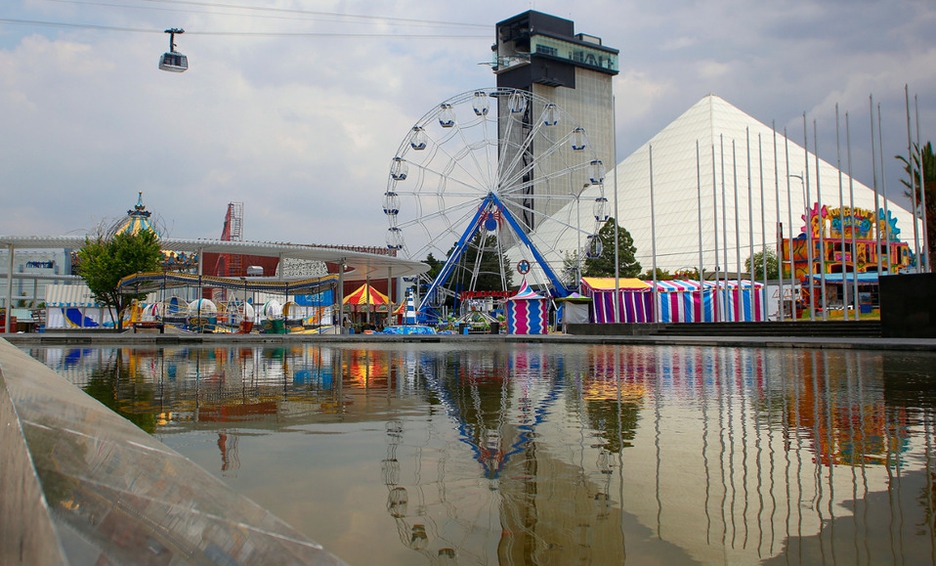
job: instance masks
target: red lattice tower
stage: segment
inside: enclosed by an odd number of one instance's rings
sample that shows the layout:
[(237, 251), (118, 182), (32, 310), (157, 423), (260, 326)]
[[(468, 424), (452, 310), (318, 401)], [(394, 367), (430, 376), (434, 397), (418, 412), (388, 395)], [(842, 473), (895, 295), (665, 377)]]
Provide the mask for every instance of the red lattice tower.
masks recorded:
[[(221, 237), (222, 241), (243, 241), (243, 228), (244, 206), (244, 202), (230, 202), (228, 206), (227, 212), (225, 216), (224, 226)], [(218, 270), (226, 272), (217, 274), (227, 277), (244, 275), (243, 256), (239, 254), (224, 254), (224, 268)]]

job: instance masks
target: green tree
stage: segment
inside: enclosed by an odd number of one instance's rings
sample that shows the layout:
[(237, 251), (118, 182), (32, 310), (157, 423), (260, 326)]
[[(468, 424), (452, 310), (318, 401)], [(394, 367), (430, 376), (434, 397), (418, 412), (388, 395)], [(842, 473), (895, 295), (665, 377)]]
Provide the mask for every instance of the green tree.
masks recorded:
[(443, 266), (445, 262), (441, 260), (435, 258), (432, 253), (429, 253), (424, 261), (430, 267), (429, 271), (424, 274), (428, 279), (433, 280), (436, 278), (441, 271)]
[[(498, 291), (505, 290), (501, 277), (501, 266), (503, 266), (506, 283), (508, 290), (512, 285), (513, 270), (509, 264), (505, 253), (496, 253), (499, 248), (496, 235), (489, 235), (485, 236), (479, 231), (472, 239), (462, 255), (452, 277), (450, 277), (445, 286), (452, 290), (467, 290), (479, 255), (481, 255), (478, 267), (478, 275), (473, 289), (477, 291)], [(451, 257), (455, 250), (454, 244), (449, 251), (447, 257)]]
[[(894, 156), (903, 163), (907, 178), (900, 180), (907, 189), (905, 193), (908, 198), (913, 199), (913, 189), (916, 189), (916, 201), (918, 206), (917, 215), (922, 209), (922, 197), (924, 193), (921, 189), (921, 169), (922, 171), (922, 187), (925, 191), (926, 208), (925, 213), (928, 234), (923, 235), (924, 243), (929, 251), (932, 262), (934, 246), (936, 246), (936, 205), (936, 159), (931, 142), (927, 142), (920, 152), (918, 144), (914, 144), (914, 154), (909, 161), (903, 156)], [(914, 182), (911, 188), (911, 178)], [(922, 154), (922, 168), (920, 163)]]
[[(609, 218), (599, 231), (598, 236), (602, 246), (602, 251), (599, 257), (586, 259), (583, 271), (583, 276), (594, 277), (614, 277), (615, 260), (614, 255), (615, 248), (614, 237), (616, 222), (614, 218)], [(640, 273), (641, 267), (635, 256), (636, 250), (632, 237), (626, 229), (618, 226), (618, 255), (619, 277), (636, 277)]]
[[(744, 261), (744, 268), (746, 272), (750, 274), (753, 279), (763, 279), (763, 261), (765, 256), (763, 252), (756, 252), (753, 256), (753, 272), (751, 266), (752, 260), (751, 256)], [(767, 279), (779, 279), (778, 263), (778, 259), (775, 251), (769, 248), (766, 252), (767, 274)]]
[(119, 281), (124, 277), (139, 272), (152, 272), (160, 269), (162, 255), (158, 237), (152, 230), (142, 230), (135, 234), (121, 233), (109, 238), (99, 235), (93, 238), (86, 238), (85, 244), (77, 253), (78, 262), (77, 271), (83, 278), (97, 301), (108, 308), (117, 321), (118, 330), (122, 330), (120, 314), (133, 300), (145, 298), (145, 294), (129, 293), (118, 288)]

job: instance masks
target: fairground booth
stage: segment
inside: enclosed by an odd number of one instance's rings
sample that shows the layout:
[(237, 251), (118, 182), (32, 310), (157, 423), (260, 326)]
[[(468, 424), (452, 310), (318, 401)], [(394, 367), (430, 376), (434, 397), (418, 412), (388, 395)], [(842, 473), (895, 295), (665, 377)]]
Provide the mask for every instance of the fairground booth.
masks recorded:
[[(764, 321), (764, 284), (745, 280), (713, 281), (683, 280), (648, 281), (631, 278), (620, 278), (616, 286), (614, 278), (583, 277), (582, 284), (584, 295), (593, 299), (592, 322), (599, 324), (612, 323), (685, 323), (731, 321)], [(616, 309), (618, 313), (617, 321), (614, 316)]]
[[(639, 279), (633, 278), (621, 278), (616, 282), (614, 278), (582, 277), (582, 294), (593, 299), (591, 317), (591, 322), (601, 324), (620, 322), (625, 323), (645, 323), (654, 321), (652, 298), (652, 285)], [(619, 313), (615, 318), (615, 309)]]
[(524, 281), (516, 294), (507, 299), (505, 308), (508, 334), (546, 334), (548, 330), (548, 298), (538, 294)]

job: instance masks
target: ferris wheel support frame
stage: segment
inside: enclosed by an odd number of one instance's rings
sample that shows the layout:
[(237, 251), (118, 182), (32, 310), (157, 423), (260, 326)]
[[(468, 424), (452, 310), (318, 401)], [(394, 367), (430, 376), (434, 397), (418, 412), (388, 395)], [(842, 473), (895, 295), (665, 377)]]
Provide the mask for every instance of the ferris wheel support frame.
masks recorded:
[(419, 305), (417, 312), (423, 312), (435, 290), (446, 283), (452, 272), (464, 253), (471, 238), (478, 233), (482, 217), (491, 207), (497, 207), (501, 214), (521, 241), (531, 252), (534, 258), (555, 290), (558, 297), (566, 297), (572, 292), (563, 284), (533, 243), (523, 231), (509, 210), (493, 192), (485, 197), (469, 224), (457, 243), (455, 248), (430, 286)]

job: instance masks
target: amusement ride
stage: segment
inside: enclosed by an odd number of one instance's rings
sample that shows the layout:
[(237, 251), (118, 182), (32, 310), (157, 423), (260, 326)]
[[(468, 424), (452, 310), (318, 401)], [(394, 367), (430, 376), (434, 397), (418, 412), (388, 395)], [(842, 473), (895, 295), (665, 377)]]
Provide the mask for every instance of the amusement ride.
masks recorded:
[(430, 253), (447, 261), (419, 300), (418, 311), (422, 317), (441, 304), (445, 297), (455, 293), (446, 287), (451, 279), (461, 291), (473, 293), (482, 274), (483, 256), (494, 254), (503, 292), (510, 291), (510, 276), (515, 270), (553, 297), (563, 297), (575, 290), (582, 259), (602, 254), (597, 232), (608, 218), (608, 202), (603, 193), (604, 169), (583, 128), (555, 103), (528, 91), (505, 88), (485, 88), (465, 92), (445, 100), (420, 118), (405, 136), (391, 162), (383, 209), (388, 221), (387, 246), (408, 259), (424, 261)]

